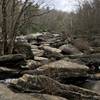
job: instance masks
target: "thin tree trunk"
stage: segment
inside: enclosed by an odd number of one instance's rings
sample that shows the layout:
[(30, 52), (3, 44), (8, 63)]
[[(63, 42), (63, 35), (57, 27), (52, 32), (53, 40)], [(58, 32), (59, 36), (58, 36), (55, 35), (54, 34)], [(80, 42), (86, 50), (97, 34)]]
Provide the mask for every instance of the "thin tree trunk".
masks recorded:
[(15, 9), (16, 5), (15, 0), (11, 1), (13, 2), (12, 6), (12, 10), (11, 13), (12, 19), (11, 26), (9, 40), (10, 38), (9, 42), (8, 46), (9, 45), (8, 49), (8, 53), (11, 54), (13, 53), (14, 44), (13, 35), (14, 34), (16, 33), (13, 33), (14, 20), (15, 13)]
[(7, 18), (6, 5), (6, 0), (3, 0), (2, 3), (2, 14), (3, 18), (2, 25), (2, 40), (3, 38), (2, 49), (1, 53), (2, 55), (6, 54), (7, 46), (7, 29), (6, 31), (7, 27), (7, 23), (6, 16)]
[[(9, 53), (12, 53), (14, 48), (15, 41), (17, 33), (17, 30), (20, 22), (19, 22), (22, 15), (23, 14), (29, 0), (25, 0), (24, 4), (15, 22), (13, 26), (10, 40), (10, 44)], [(13, 7), (13, 9), (14, 9), (14, 8)]]

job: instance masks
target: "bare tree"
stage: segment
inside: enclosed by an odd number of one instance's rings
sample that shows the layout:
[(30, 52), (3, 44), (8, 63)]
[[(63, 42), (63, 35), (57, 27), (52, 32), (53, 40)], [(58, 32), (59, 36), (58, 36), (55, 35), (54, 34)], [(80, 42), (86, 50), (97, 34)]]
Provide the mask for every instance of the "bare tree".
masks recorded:
[(74, 25), (74, 31), (75, 35), (77, 33), (80, 35), (84, 35), (88, 37), (89, 38), (94, 36), (95, 35), (100, 33), (100, 27), (99, 29), (100, 25), (100, 12), (99, 14), (100, 10), (100, 0), (84, 0), (82, 3), (81, 0), (78, 0), (79, 4), (79, 9), (78, 9), (76, 14), (75, 14), (73, 19), (75, 23), (73, 23)]
[[(15, 39), (19, 32), (20, 26), (24, 25), (25, 24), (30, 21), (31, 23), (30, 19), (32, 19), (34, 17), (42, 15), (48, 12), (39, 13), (35, 13), (37, 12), (37, 9), (39, 9), (39, 5), (38, 4), (33, 2), (34, 1), (26, 0), (22, 1), (24, 0), (0, 0), (0, 7), (2, 8), (1, 15), (1, 22), (2, 28), (1, 26), (2, 32), (2, 37), (1, 35), (2, 42), (2, 46), (1, 55), (7, 54), (11, 54), (13, 51)], [(32, 12), (31, 15), (29, 15), (26, 17), (23, 16), (28, 12)], [(31, 8), (33, 9), (30, 9)]]

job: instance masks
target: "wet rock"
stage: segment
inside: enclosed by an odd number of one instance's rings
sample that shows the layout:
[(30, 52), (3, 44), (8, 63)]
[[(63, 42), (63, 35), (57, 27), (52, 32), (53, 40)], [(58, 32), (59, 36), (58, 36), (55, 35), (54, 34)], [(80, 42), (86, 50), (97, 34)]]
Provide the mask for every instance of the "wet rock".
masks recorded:
[(82, 52), (86, 53), (90, 53), (93, 52), (93, 48), (90, 46), (89, 42), (80, 38), (76, 38), (78, 39), (74, 39), (72, 42), (72, 44)]
[(82, 54), (79, 50), (72, 45), (70, 44), (66, 44), (68, 45), (63, 45), (59, 48), (62, 52), (64, 54), (71, 55), (78, 54)]
[(27, 60), (26, 63), (26, 65), (20, 67), (22, 68), (25, 69), (28, 69), (29, 71), (29, 69), (33, 70), (39, 67), (41, 64), (40, 62), (33, 60)]
[(25, 60), (25, 56), (21, 54), (10, 54), (8, 55), (0, 56), (0, 66), (12, 68), (16, 68), (14, 69), (19, 68), (20, 68), (21, 65), (25, 65), (26, 64)]
[(98, 94), (89, 90), (75, 86), (71, 85), (64, 85), (48, 77), (40, 75), (38, 76), (34, 76), (26, 74), (27, 75), (25, 75), (22, 77), (18, 79), (14, 80), (11, 81), (9, 87), (10, 85), (10, 88), (14, 89), (20, 92), (24, 92), (28, 93), (26, 92), (37, 93), (41, 93), (45, 94), (43, 93), (49, 94), (61, 96), (69, 99), (70, 100), (100, 100), (100, 94)]
[(42, 66), (43, 65), (49, 63), (49, 59), (48, 58), (40, 57), (34, 57), (34, 60), (40, 62)]
[(48, 46), (44, 46), (43, 49), (46, 51), (53, 53), (53, 52), (60, 53), (61, 53), (61, 50), (59, 49)]
[(53, 58), (52, 57), (56, 59), (60, 59), (64, 57), (63, 56), (61, 53), (61, 50), (59, 49), (48, 46), (43, 46), (43, 47), (45, 54), (44, 55), (49, 58)]
[(34, 49), (32, 49), (32, 51), (34, 55), (35, 56), (39, 57), (44, 55), (44, 50)]
[[(76, 80), (77, 83), (79, 81), (84, 81), (84, 79), (86, 80), (88, 76), (88, 74), (89, 68), (86, 66), (75, 63), (70, 62), (62, 60), (58, 60), (60, 61), (57, 61), (44, 65), (41, 67), (40, 67), (33, 71), (33, 70), (28, 71), (24, 71), (20, 74), (27, 74), (25, 73), (29, 74), (44, 75), (48, 76), (59, 81), (59, 82), (66, 83), (67, 83), (70, 79), (71, 82), (71, 77), (72, 79), (75, 83), (75, 79), (79, 78), (79, 76), (81, 80)], [(69, 77), (69, 80), (68, 79)]]
[(90, 69), (90, 71), (95, 72), (99, 72), (100, 70), (99, 65), (100, 67), (100, 54), (99, 53), (97, 54), (85, 55), (80, 57), (79, 59), (87, 65)]
[(24, 43), (20, 43), (22, 42), (18, 43), (18, 42), (14, 45), (16, 45), (14, 49), (14, 53), (20, 54), (18, 53), (25, 55), (26, 59), (34, 59), (34, 56), (32, 51), (31, 48), (30, 44)]
[(45, 43), (49, 43), (50, 45), (50, 46), (58, 48), (60, 46), (64, 44), (65, 44), (65, 40), (68, 38), (64, 35), (66, 34), (61, 33), (57, 34), (59, 33), (51, 32), (53, 33), (47, 33), (43, 35), (45, 42)]
[(46, 94), (39, 94), (33, 93), (35, 94), (31, 94), (27, 93), (29, 94), (19, 93), (15, 93), (11, 91), (11, 90), (7, 88), (8, 87), (2, 84), (0, 84), (0, 100), (68, 100), (66, 99), (61, 97), (48, 95)]
[(18, 70), (8, 68), (2, 67), (0, 67), (0, 80), (2, 80), (10, 78), (18, 78), (20, 75)]
[(42, 36), (42, 33), (36, 33), (34, 34), (30, 34), (25, 36), (25, 38), (28, 42), (32, 42), (34, 40), (38, 38), (36, 37)]

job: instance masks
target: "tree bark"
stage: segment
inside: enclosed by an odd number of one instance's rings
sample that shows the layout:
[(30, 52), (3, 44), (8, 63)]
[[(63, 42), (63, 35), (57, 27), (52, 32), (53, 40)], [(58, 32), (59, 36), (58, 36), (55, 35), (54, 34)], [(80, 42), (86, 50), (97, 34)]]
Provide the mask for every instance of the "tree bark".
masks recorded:
[(1, 53), (2, 55), (6, 54), (7, 46), (7, 21), (6, 16), (7, 18), (6, 5), (6, 0), (3, 0), (2, 3), (2, 14), (3, 18), (2, 23), (2, 37), (3, 41), (2, 45), (2, 49)]

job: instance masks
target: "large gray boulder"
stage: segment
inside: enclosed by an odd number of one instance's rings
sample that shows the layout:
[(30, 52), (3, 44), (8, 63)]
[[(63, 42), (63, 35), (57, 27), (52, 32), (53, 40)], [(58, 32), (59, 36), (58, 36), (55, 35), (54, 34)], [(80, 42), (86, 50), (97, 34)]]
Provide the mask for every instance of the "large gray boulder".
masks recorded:
[[(76, 78), (76, 82), (80, 81), (78, 82), (84, 81), (84, 79), (86, 80), (88, 76), (88, 74), (89, 68), (86, 66), (75, 63), (70, 62), (62, 60), (58, 60), (60, 61), (57, 61), (44, 65), (40, 67), (35, 70), (32, 70), (24, 71), (20, 74), (27, 74), (25, 73), (29, 74), (44, 75), (45, 75), (57, 80), (58, 81), (63, 83), (67, 83), (67, 81), (71, 80), (71, 78), (75, 81)], [(82, 80), (77, 80), (79, 78)]]
[(8, 55), (0, 56), (0, 66), (4, 66), (2, 67), (6, 66), (4, 67), (17, 68), (15, 67), (13, 66), (17, 66), (18, 69), (18, 66), (26, 64), (25, 63), (25, 56), (21, 54), (10, 54)]
[[(98, 72), (100, 71), (100, 66), (99, 68), (100, 64), (100, 53), (96, 53), (94, 54), (90, 54), (86, 55), (88, 54), (80, 55), (70, 55), (69, 58), (72, 59), (76, 59), (81, 60), (79, 61), (85, 65), (87, 65), (90, 69), (91, 73), (92, 72), (94, 73), (95, 71)], [(91, 70), (92, 70), (92, 71), (91, 71)]]
[(8, 89), (6, 85), (0, 84), (0, 100), (68, 100), (66, 99), (61, 97), (55, 96), (44, 94), (38, 94), (36, 93), (32, 94), (28, 94), (20, 93), (22, 94), (18, 93), (15, 93), (13, 92), (9, 89)]
[(72, 42), (72, 44), (82, 52), (87, 53), (92, 53), (93, 51), (93, 49), (88, 41), (81, 38), (76, 38), (78, 39), (74, 39)]
[(66, 44), (68, 45), (62, 45), (59, 49), (61, 50), (63, 54), (72, 55), (78, 54), (82, 54), (77, 48), (70, 44)]
[(38, 76), (34, 75), (34, 76), (26, 74), (25, 76), (24, 74), (24, 76), (20, 78), (15, 80), (12, 80), (8, 83), (10, 84), (9, 86), (13, 89), (17, 90), (19, 92), (24, 92), (37, 93), (41, 93), (45, 94), (43, 93), (49, 94), (61, 96), (69, 99), (70, 100), (100, 100), (100, 94), (94, 92), (86, 89), (71, 85), (64, 85), (48, 77), (40, 75)]
[(61, 50), (59, 49), (48, 46), (44, 46), (42, 47), (44, 51), (44, 56), (49, 57), (47, 58), (52, 58), (59, 59), (63, 58), (63, 55), (61, 54)]

